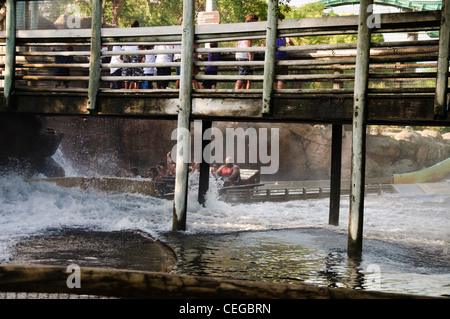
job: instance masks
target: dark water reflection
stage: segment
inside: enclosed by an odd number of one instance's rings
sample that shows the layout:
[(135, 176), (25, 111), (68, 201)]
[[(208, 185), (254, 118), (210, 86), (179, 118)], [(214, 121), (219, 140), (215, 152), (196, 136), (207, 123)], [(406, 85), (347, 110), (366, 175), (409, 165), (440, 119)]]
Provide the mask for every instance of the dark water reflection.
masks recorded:
[[(256, 232), (242, 232), (223, 234), (192, 234), (174, 233), (166, 234), (164, 239), (175, 251), (179, 260), (173, 272), (178, 274), (203, 275), (236, 279), (245, 279), (272, 282), (297, 283), (307, 283), (322, 286), (373, 290), (430, 295), (449, 294), (449, 281), (448, 260), (413, 249), (379, 241), (365, 240), (363, 254), (360, 259), (350, 259), (346, 252), (347, 240), (345, 235), (335, 233), (327, 229), (293, 229)], [(434, 287), (434, 281), (438, 282), (438, 287)]]

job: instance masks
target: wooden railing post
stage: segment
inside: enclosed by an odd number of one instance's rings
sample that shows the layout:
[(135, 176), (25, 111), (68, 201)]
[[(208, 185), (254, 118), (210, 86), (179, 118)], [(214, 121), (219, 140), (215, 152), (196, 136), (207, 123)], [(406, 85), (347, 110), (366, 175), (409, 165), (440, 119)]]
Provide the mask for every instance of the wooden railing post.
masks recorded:
[(4, 87), (4, 96), (6, 108), (10, 109), (13, 105), (14, 80), (15, 70), (15, 48), (16, 26), (16, 19), (15, 0), (7, 0), (6, 5), (7, 10), (6, 17), (6, 41), (5, 64)]
[(438, 60), (436, 84), (436, 88), (434, 106), (434, 115), (436, 119), (446, 119), (448, 110), (447, 109), (448, 104), (447, 97), (448, 86), (449, 66), (450, 26), (450, 4), (447, 0), (442, 2), (440, 34), (439, 37), (439, 47)]
[(96, 106), (97, 96), (100, 84), (101, 68), (101, 28), (102, 24), (101, 20), (102, 16), (102, 11), (101, 0), (92, 0), (92, 29), (91, 42), (90, 59), (89, 78), (88, 95), (87, 110), (95, 110)]
[(187, 208), (189, 159), (186, 154), (190, 149), (190, 134), (186, 134), (190, 129), (190, 121), (192, 101), (191, 95), (192, 91), (192, 76), (193, 72), (192, 67), (193, 62), (194, 36), (195, 29), (194, 24), (195, 7), (194, 0), (183, 0), (183, 14), (182, 37), (181, 67), (179, 96), (178, 131), (178, 136), (176, 160), (176, 171), (175, 188), (173, 212), (173, 230), (186, 230), (186, 214)]
[(265, 60), (264, 71), (263, 94), (263, 101), (262, 114), (271, 114), (271, 103), (273, 91), (273, 87), (275, 75), (275, 66), (277, 30), (277, 20), (276, 9), (278, 4), (278, 0), (268, 0), (268, 17), (266, 35), (266, 41)]
[(367, 95), (371, 36), (371, 30), (367, 22), (368, 19), (372, 13), (369, 9), (373, 3), (373, 0), (361, 0), (360, 5), (356, 63), (354, 87), (352, 155), (351, 164), (351, 182), (350, 205), (348, 239), (348, 254), (356, 256), (361, 254), (362, 250), (364, 204), (365, 168), (366, 128), (367, 107), (368, 105)]
[(331, 162), (331, 168), (330, 191), (329, 221), (330, 225), (338, 226), (339, 224), (340, 196), (341, 198), (341, 168), (342, 146), (342, 124), (332, 124), (332, 139)]
[(212, 121), (208, 120), (202, 120), (202, 127), (201, 131), (202, 133), (202, 160), (200, 163), (199, 186), (198, 193), (198, 200), (200, 204), (204, 206), (206, 202), (206, 196), (209, 188), (210, 168), (210, 159), (208, 155), (207, 159), (203, 153), (205, 148), (211, 141), (211, 136), (209, 136), (209, 141), (205, 136), (205, 132), (211, 129), (212, 125)]

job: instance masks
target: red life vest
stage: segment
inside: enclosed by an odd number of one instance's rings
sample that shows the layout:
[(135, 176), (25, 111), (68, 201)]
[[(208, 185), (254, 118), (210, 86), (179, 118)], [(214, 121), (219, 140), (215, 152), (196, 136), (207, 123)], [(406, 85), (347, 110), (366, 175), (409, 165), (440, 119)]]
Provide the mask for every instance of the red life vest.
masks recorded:
[(222, 175), (231, 175), (233, 170), (233, 168), (229, 168), (226, 166), (225, 165), (222, 169)]

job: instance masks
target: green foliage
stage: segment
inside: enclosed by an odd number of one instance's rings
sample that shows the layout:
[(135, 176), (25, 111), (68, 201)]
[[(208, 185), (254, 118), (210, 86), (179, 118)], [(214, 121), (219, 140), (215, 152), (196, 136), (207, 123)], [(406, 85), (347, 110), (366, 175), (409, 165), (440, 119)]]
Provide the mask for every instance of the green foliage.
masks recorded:
[(217, 0), (217, 9), (221, 15), (221, 23), (235, 23), (244, 22), (247, 15), (253, 13), (259, 16), (259, 20), (262, 21), (267, 19), (267, 3), (263, 0)]
[(134, 19), (138, 20), (141, 26), (158, 26), (179, 25), (182, 18), (182, 1), (178, 0), (167, 0), (158, 2), (154, 2), (149, 0), (126, 0), (124, 7), (118, 16), (118, 25), (121, 27), (129, 27), (130, 21)]
[[(329, 17), (338, 16), (333, 12), (325, 12), (325, 4), (318, 2), (314, 3), (309, 3), (297, 8), (295, 7), (287, 13), (285, 15), (287, 19), (315, 18), (324, 17)], [(293, 38), (294, 43), (297, 45), (310, 45), (327, 44), (350, 43), (357, 43), (357, 34), (346, 34), (344, 35), (337, 35), (315, 36), (309, 36), (298, 38)], [(372, 42), (381, 42), (384, 40), (381, 33), (373, 33), (372, 36)]]
[[(160, 26), (179, 25), (183, 15), (182, 0), (166, 0), (162, 1), (142, 0), (125, 0), (125, 3), (118, 15), (118, 25), (121, 27), (128, 27), (131, 20), (135, 19), (139, 21), (141, 26)], [(260, 17), (260, 21), (267, 19), (267, 3), (263, 0), (217, 0), (217, 9), (221, 14), (221, 23), (231, 23), (244, 22), (246, 16), (250, 13), (255, 13)], [(104, 0), (104, 15), (106, 22), (112, 23), (112, 15), (111, 0)], [(195, 3), (197, 13), (205, 10), (206, 6), (206, 0), (196, 0)], [(290, 1), (285, 0), (283, 2)]]

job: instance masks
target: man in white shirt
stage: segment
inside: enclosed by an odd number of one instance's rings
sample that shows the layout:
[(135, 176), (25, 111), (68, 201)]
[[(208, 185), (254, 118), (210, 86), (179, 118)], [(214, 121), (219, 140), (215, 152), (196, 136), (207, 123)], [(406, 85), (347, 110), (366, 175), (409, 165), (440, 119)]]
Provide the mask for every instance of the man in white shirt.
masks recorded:
[[(144, 76), (152, 76), (157, 73), (156, 67), (145, 67), (143, 68), (144, 72)], [(152, 54), (147, 54), (149, 55), (145, 55), (145, 63), (154, 63), (156, 59), (156, 55)], [(153, 87), (153, 81), (144, 81), (141, 87), (143, 89), (152, 89)]]
[[(172, 62), (172, 54), (157, 54), (156, 57), (155, 62), (158, 63), (163, 63)], [(157, 76), (164, 76), (171, 75), (171, 67), (157, 67)], [(160, 89), (164, 89), (168, 87), (169, 81), (167, 80), (159, 80), (161, 81), (157, 81), (157, 88)], [(166, 50), (173, 49), (173, 45), (157, 45), (153, 48), (156, 50)]]
[[(181, 52), (180, 52), (173, 55), (173, 61), (176, 62), (181, 62)], [(176, 69), (176, 75), (180, 76), (180, 71), (181, 67), (179, 66), (177, 66)], [(174, 49), (178, 49), (181, 51), (181, 45), (182, 44), (177, 44), (173, 46)], [(177, 80), (175, 83), (175, 88), (178, 89), (179, 89), (180, 80)]]
[[(124, 67), (122, 70), (122, 76), (143, 76), (143, 68), (128, 68)], [(134, 55), (123, 55), (123, 63), (140, 63), (144, 61), (144, 56), (142, 55), (132, 54)], [(131, 81), (125, 80), (125, 89), (139, 89), (142, 81)], [(123, 51), (138, 51), (140, 46), (135, 45), (130, 46), (123, 46)], [(139, 27), (139, 23), (136, 19), (131, 22), (131, 27)]]
[[(110, 63), (113, 64), (123, 64), (122, 59), (120, 55), (116, 55), (111, 57), (111, 59)], [(110, 75), (113, 76), (121, 76), (122, 74), (122, 68), (110, 68)], [(112, 81), (110, 84), (110, 88), (115, 89), (121, 89), (122, 87), (122, 82), (120, 81)], [(113, 46), (112, 51), (123, 51), (123, 50), (122, 46)]]

